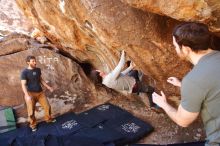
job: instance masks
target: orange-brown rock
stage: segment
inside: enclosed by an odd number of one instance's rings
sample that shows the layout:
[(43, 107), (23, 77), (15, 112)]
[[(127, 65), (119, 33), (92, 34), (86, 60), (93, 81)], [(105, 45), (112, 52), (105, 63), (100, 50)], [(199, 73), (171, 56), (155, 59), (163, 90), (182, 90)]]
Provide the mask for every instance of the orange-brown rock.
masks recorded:
[(173, 1), (167, 0), (146, 0), (142, 1), (136, 0), (120, 0), (136, 8), (139, 8), (143, 10), (159, 14), (168, 16), (178, 20), (193, 21), (198, 20), (200, 21), (210, 19), (212, 10), (211, 9), (206, 1), (202, 0), (171, 0)]
[(134, 61), (138, 69), (140, 69), (152, 79), (152, 83), (156, 83), (158, 89), (166, 89), (166, 93), (172, 94), (176, 93), (176, 89), (166, 83), (167, 77), (172, 76), (182, 77), (190, 68), (189, 64), (186, 63), (179, 60), (172, 45), (172, 38), (171, 33), (173, 28), (178, 22), (173, 19), (135, 9), (117, 0), (77, 0), (73, 1), (57, 0), (43, 1), (45, 0), (33, 1), (16, 0), (18, 4), (25, 14), (27, 16), (32, 19), (35, 26), (44, 33), (46, 37), (59, 46), (59, 48), (66, 52), (80, 62), (90, 62), (94, 67), (107, 72), (114, 68), (119, 59), (119, 54), (122, 49), (126, 51), (128, 58)]
[(210, 28), (212, 31), (220, 33), (220, 1), (218, 0), (141, 0), (143, 1), (137, 0), (121, 0), (121, 1), (130, 5), (133, 7), (144, 10), (145, 11), (156, 13), (161, 15), (165, 15), (174, 19), (184, 21), (199, 21), (208, 24)]

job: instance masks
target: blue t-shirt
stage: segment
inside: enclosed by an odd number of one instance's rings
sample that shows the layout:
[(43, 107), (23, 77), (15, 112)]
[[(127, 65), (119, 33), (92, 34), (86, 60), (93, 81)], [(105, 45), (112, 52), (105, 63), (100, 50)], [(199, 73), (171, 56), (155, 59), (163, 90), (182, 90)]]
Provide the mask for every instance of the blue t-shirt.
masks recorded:
[(28, 91), (33, 92), (40, 92), (42, 91), (41, 82), (41, 70), (40, 68), (28, 69), (27, 68), (25, 69), (21, 72), (21, 80), (25, 80), (27, 81), (26, 86)]

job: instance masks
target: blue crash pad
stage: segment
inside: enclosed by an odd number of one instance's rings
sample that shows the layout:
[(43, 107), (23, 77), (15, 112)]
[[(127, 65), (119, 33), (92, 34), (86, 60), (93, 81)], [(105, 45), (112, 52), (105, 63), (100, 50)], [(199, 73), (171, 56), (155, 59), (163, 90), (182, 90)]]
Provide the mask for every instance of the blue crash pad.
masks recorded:
[(88, 127), (92, 127), (97, 125), (98, 124), (105, 122), (109, 120), (118, 118), (119, 117), (124, 115), (131, 116), (133, 117), (131, 113), (127, 112), (127, 111), (120, 108), (119, 107), (109, 103), (104, 104), (100, 105), (99, 105), (91, 109), (81, 113), (77, 115), (79, 122), (84, 125)]
[(70, 144), (74, 146), (85, 146), (89, 145), (98, 146), (121, 146), (129, 143), (133, 143), (150, 133), (154, 129), (151, 125), (135, 117), (128, 112), (114, 105), (107, 103), (95, 107), (79, 114), (69, 113), (60, 116), (56, 118), (57, 122), (48, 124), (49, 123), (43, 122), (39, 123), (36, 132), (32, 132), (28, 126), (17, 129), (0, 135), (0, 142), (1, 146), (8, 145), (8, 143), (13, 142), (12, 146), (18, 146), (22, 145), (32, 146), (36, 145), (43, 146), (51, 145), (56, 146), (65, 146)]
[(145, 136), (153, 131), (153, 127), (149, 124), (133, 116), (130, 116), (124, 115), (114, 119), (110, 120), (103, 124), (110, 128), (116, 131), (122, 135), (123, 139), (120, 140), (116, 142), (116, 145), (124, 145), (129, 143), (133, 143), (139, 140)]

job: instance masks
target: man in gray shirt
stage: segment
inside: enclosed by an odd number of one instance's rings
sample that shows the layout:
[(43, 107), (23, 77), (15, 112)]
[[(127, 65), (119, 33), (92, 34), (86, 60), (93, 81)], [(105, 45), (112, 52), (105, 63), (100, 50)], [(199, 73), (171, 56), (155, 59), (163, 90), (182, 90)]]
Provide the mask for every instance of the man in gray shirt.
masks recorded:
[(191, 22), (182, 24), (176, 27), (173, 32), (173, 43), (178, 56), (191, 62), (194, 66), (192, 70), (185, 76), (181, 82), (175, 77), (171, 77), (166, 81), (176, 86), (181, 87), (181, 101), (178, 109), (173, 108), (169, 103), (168, 105), (165, 94), (161, 90), (161, 95), (154, 92), (153, 95), (153, 102), (160, 106), (168, 115), (174, 122), (183, 127), (186, 127), (190, 124), (197, 118), (200, 113), (204, 124), (207, 137), (206, 146), (219, 146), (220, 142), (220, 112), (219, 108), (220, 104), (220, 68), (218, 67), (220, 64), (220, 52), (213, 49), (217, 49), (213, 45), (213, 37), (209, 31), (206, 25), (198, 23)]

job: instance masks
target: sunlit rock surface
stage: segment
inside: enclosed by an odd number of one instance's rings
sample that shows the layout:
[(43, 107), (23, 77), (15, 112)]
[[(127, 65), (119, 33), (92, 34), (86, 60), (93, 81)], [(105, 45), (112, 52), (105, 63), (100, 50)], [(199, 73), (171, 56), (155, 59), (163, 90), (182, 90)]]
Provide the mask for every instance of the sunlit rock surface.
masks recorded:
[(207, 24), (213, 32), (215, 32), (219, 33), (220, 31), (220, 1), (218, 0), (167, 0), (121, 0), (121, 1), (130, 5), (133, 7), (144, 10), (145, 11), (156, 13), (158, 14), (167, 16), (178, 20), (185, 21), (198, 21)]
[(143, 71), (152, 82), (148, 84), (155, 84), (160, 89), (166, 89), (167, 94), (172, 94), (177, 93), (176, 89), (166, 83), (167, 77), (172, 76), (182, 77), (190, 68), (189, 64), (186, 63), (179, 60), (172, 45), (172, 38), (171, 33), (174, 26), (180, 22), (173, 19), (133, 8), (117, 0), (77, 0), (73, 1), (57, 0), (45, 1), (41, 0), (37, 1), (29, 1), (17, 0), (18, 4), (25, 14), (25, 15), (31, 19), (36, 27), (44, 33), (47, 38), (48, 38), (62, 50), (66, 52), (80, 62), (89, 62), (96, 68), (107, 72), (114, 68), (119, 60), (120, 52), (123, 48), (127, 54), (127, 58), (132, 60), (136, 64), (137, 68)]
[(32, 28), (32, 24), (30, 20), (29, 22), (27, 18), (26, 18), (18, 7), (15, 0), (1, 0), (0, 3), (0, 10), (1, 8), (0, 15), (0, 37), (2, 37), (12, 32), (17, 32), (21, 33), (28, 34)]

